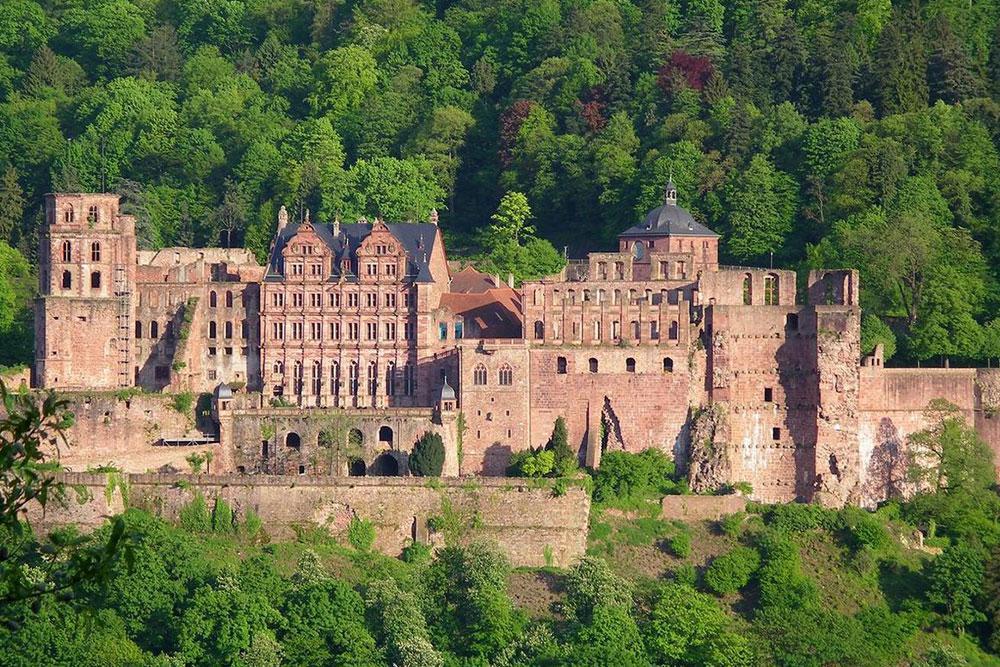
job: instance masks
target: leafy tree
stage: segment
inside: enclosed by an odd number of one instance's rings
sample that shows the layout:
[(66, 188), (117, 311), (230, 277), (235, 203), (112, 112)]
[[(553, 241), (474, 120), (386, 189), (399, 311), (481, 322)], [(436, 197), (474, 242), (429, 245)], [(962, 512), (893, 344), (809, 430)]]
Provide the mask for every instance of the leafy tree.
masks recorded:
[(12, 166), (8, 165), (0, 178), (0, 237), (10, 239), (14, 229), (20, 226), (24, 213), (25, 202), (23, 192), (18, 181), (17, 172)]
[(861, 335), (861, 346), (863, 354), (871, 354), (880, 343), (883, 347), (883, 357), (886, 362), (896, 353), (896, 337), (892, 330), (881, 320), (877, 316), (865, 314), (862, 318), (860, 331)]
[(552, 451), (554, 455), (553, 471), (558, 476), (564, 476), (575, 471), (578, 465), (578, 458), (576, 454), (568, 444), (568, 433), (564, 417), (556, 418), (551, 436), (546, 445), (546, 450)]
[(709, 589), (718, 594), (729, 594), (734, 593), (747, 585), (760, 563), (759, 553), (755, 549), (740, 546), (714, 559), (705, 572), (705, 582)]
[(736, 257), (742, 259), (758, 258), (779, 250), (791, 229), (795, 206), (795, 185), (791, 178), (775, 169), (765, 156), (757, 155), (751, 161), (747, 170), (734, 179), (727, 185), (725, 197), (728, 211), (728, 225), (731, 231), (728, 241), (728, 250)]
[(400, 589), (393, 579), (373, 581), (366, 589), (365, 602), (378, 642), (384, 649), (391, 664), (396, 664), (402, 667), (435, 667), (443, 664), (442, 658), (432, 645), (423, 613), (416, 598), (412, 593)]
[(928, 576), (929, 580), (928, 601), (943, 612), (942, 623), (960, 632), (973, 623), (985, 620), (985, 616), (977, 607), (975, 603), (982, 590), (984, 575), (983, 555), (980, 551), (965, 544), (956, 544), (948, 547), (934, 559)]
[(439, 433), (426, 432), (417, 442), (409, 458), (409, 466), (412, 473), (418, 476), (441, 476), (445, 459), (445, 448), (441, 437)]
[(508, 192), (501, 200), (495, 213), (491, 218), (493, 223), (488, 229), (494, 245), (509, 243), (520, 245), (522, 241), (529, 240), (536, 230), (527, 222), (531, 217), (531, 210), (525, 195), (519, 192)]
[(368, 50), (359, 46), (350, 45), (328, 51), (321, 56), (314, 67), (314, 90), (308, 99), (309, 105), (315, 112), (328, 115), (332, 119), (337, 119), (358, 109), (367, 95), (374, 90), (377, 80), (377, 65), (374, 57)]
[(606, 609), (617, 606), (628, 611), (632, 605), (632, 590), (630, 584), (614, 573), (606, 561), (595, 557), (588, 556), (583, 558), (571, 568), (566, 577), (566, 597), (564, 608), (567, 614), (582, 624), (590, 623), (596, 610), (600, 608)]
[(347, 193), (345, 199), (345, 215), (350, 218), (379, 214), (390, 220), (426, 220), (432, 210), (442, 206), (443, 191), (430, 173), (430, 164), (423, 160), (414, 158), (403, 160), (385, 157), (371, 160), (358, 160), (349, 170), (347, 176)]

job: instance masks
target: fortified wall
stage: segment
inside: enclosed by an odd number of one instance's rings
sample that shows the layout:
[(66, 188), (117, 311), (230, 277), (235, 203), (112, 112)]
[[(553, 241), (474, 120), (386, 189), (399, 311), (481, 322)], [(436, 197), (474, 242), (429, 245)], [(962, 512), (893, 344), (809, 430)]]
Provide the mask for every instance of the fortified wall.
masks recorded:
[(82, 503), (71, 499), (64, 508), (51, 504), (45, 514), (28, 514), (33, 525), (49, 528), (70, 524), (94, 529), (129, 506), (142, 509), (175, 522), (183, 508), (200, 492), (211, 507), (216, 497), (230, 503), (239, 522), (250, 509), (259, 515), (267, 533), (277, 539), (293, 539), (296, 528), (324, 527), (337, 536), (343, 535), (353, 517), (372, 521), (376, 534), (375, 548), (389, 556), (398, 556), (403, 548), (415, 540), (435, 545), (484, 538), (496, 541), (514, 566), (569, 566), (585, 554), (590, 502), (587, 492), (575, 486), (556, 497), (551, 489), (520, 479), (466, 481), (413, 478), (379, 479), (261, 476), (132, 474), (113, 485), (104, 474), (65, 474), (64, 482), (85, 488), (88, 498)]

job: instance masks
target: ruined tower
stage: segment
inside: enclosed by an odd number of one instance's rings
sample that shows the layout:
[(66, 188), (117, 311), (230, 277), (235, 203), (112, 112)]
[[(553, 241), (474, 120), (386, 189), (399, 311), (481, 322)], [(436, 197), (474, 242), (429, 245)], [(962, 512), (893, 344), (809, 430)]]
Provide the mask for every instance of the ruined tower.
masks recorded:
[(135, 307), (132, 296), (135, 289), (136, 243), (134, 218), (119, 213), (119, 196), (111, 194), (50, 194), (45, 196), (45, 228), (41, 239), (39, 256), (40, 288), (35, 317), (36, 352), (34, 385), (42, 387), (110, 389), (132, 386), (132, 323)]

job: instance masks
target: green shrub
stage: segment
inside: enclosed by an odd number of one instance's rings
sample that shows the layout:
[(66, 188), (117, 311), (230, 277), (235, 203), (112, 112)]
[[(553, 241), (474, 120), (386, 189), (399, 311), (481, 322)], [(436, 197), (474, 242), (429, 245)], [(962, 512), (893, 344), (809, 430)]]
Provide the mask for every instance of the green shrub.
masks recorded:
[(242, 529), (245, 536), (252, 539), (257, 537), (260, 533), (262, 528), (262, 521), (259, 515), (252, 509), (247, 509), (244, 517)]
[(372, 522), (355, 516), (352, 519), (348, 527), (348, 540), (351, 545), (359, 551), (369, 551), (374, 543), (376, 535), (374, 526)]
[(878, 518), (862, 511), (862, 514), (855, 517), (848, 529), (850, 533), (853, 549), (867, 548), (876, 551), (883, 549), (891, 543), (890, 536)]
[(818, 599), (818, 594), (814, 583), (801, 572), (799, 554), (796, 546), (784, 533), (771, 530), (762, 535), (757, 545), (761, 556), (761, 565), (757, 573), (760, 592), (759, 600), (762, 608), (789, 609), (796, 609), (814, 606)]
[(179, 515), (179, 520), (181, 527), (190, 532), (210, 532), (212, 528), (212, 520), (204, 498), (200, 492), (196, 492), (191, 501), (181, 508)]
[(767, 524), (780, 531), (791, 533), (798, 533), (819, 528), (832, 529), (836, 527), (838, 522), (838, 514), (835, 510), (831, 510), (814, 504), (793, 503), (774, 505), (768, 509), (766, 515)]
[(404, 562), (416, 564), (422, 564), (430, 561), (432, 554), (432, 547), (428, 544), (422, 542), (414, 541), (402, 550), (401, 558)]
[(440, 433), (426, 432), (417, 442), (409, 458), (409, 468), (414, 475), (425, 477), (436, 477), (441, 475), (445, 459), (445, 448)]
[(535, 450), (526, 449), (512, 455), (508, 469), (508, 475), (524, 477), (544, 477), (553, 472), (555, 463), (555, 452), (542, 449)]
[(212, 514), (212, 531), (219, 533), (232, 533), (234, 526), (234, 521), (232, 508), (224, 499), (217, 497), (214, 506)]
[(680, 558), (687, 558), (691, 552), (691, 537), (690, 533), (683, 531), (669, 539), (669, 547), (671, 552), (676, 556)]
[(719, 528), (722, 533), (730, 537), (738, 537), (742, 531), (744, 522), (746, 518), (746, 514), (742, 512), (737, 512), (724, 516), (719, 522)]
[(695, 587), (697, 583), (697, 571), (693, 564), (685, 563), (680, 565), (672, 571), (673, 580), (679, 584)]
[(192, 413), (195, 401), (195, 397), (193, 393), (189, 392), (182, 392), (172, 396), (171, 401), (171, 407), (177, 412), (184, 415), (187, 415)]
[(566, 615), (583, 623), (588, 623), (593, 612), (597, 607), (618, 606), (630, 609), (632, 604), (632, 589), (630, 584), (613, 572), (611, 568), (605, 560), (590, 556), (586, 556), (568, 571), (565, 581), (566, 597), (563, 607)]
[(675, 478), (676, 470), (674, 463), (661, 450), (648, 449), (638, 454), (626, 452), (609, 452), (602, 457), (601, 465), (595, 474), (594, 497), (601, 502), (616, 500), (625, 500), (652, 494), (660, 494), (675, 493), (679, 491), (679, 486)]
[(718, 557), (711, 562), (704, 575), (704, 581), (709, 590), (721, 595), (734, 593), (747, 585), (760, 564), (760, 556), (756, 550), (748, 547), (740, 546), (729, 552)]
[(578, 456), (570, 447), (568, 443), (568, 434), (565, 419), (561, 416), (556, 419), (551, 436), (546, 446), (546, 450), (552, 451), (554, 455), (553, 473), (557, 476), (563, 476), (571, 474), (578, 468)]

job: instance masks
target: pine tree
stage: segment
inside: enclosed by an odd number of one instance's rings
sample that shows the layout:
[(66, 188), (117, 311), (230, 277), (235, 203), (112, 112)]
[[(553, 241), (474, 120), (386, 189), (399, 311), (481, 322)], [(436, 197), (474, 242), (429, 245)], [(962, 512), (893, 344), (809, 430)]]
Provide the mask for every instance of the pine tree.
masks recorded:
[(24, 216), (25, 198), (18, 179), (18, 175), (13, 166), (8, 165), (0, 178), (0, 240), (5, 240), (9, 242), (12, 238), (14, 230), (20, 227)]
[(976, 72), (972, 61), (944, 15), (939, 15), (935, 21), (933, 42), (935, 46), (928, 63), (928, 78), (932, 102), (939, 99), (951, 104), (980, 95), (983, 89), (982, 80)]
[(926, 79), (927, 59), (923, 24), (916, 6), (904, 11), (897, 10), (892, 20), (883, 31), (876, 50), (876, 75), (879, 84), (881, 109), (885, 115), (917, 111), (926, 107), (929, 93)]

